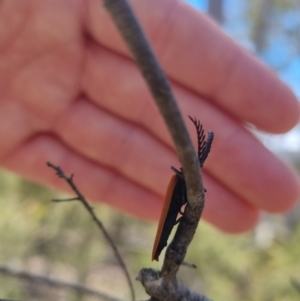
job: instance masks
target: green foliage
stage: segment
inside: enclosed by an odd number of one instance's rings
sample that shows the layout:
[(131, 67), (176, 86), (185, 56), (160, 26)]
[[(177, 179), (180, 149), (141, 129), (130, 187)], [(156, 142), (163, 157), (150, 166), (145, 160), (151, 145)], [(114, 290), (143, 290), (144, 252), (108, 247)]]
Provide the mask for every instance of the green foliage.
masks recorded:
[[(88, 214), (78, 202), (64, 203), (52, 203), (50, 199), (66, 197), (32, 183), (20, 179), (3, 171), (0, 175), (1, 190), (0, 199), (0, 264), (19, 270), (24, 270), (41, 275), (46, 275), (66, 281), (81, 283), (125, 300), (129, 300), (129, 291), (123, 275), (118, 266), (110, 248)], [(181, 268), (179, 277), (190, 287), (196, 291), (204, 293), (214, 300), (249, 301), (267, 300), (297, 301), (300, 294), (298, 289), (300, 280), (299, 268), (300, 240), (300, 226), (284, 240), (276, 239), (270, 247), (263, 249), (256, 246), (253, 233), (239, 236), (230, 236), (222, 233), (202, 221), (185, 260), (197, 265), (197, 269)], [(151, 251), (157, 225), (134, 219), (116, 212), (103, 205), (94, 208), (119, 247), (133, 279), (142, 267), (161, 268), (163, 253), (159, 263), (151, 261)], [(84, 296), (80, 296), (67, 291), (50, 288), (38, 283), (30, 283), (0, 274), (0, 297), (17, 300), (79, 300), (95, 300)], [(147, 299), (140, 284), (134, 282), (139, 299)]]

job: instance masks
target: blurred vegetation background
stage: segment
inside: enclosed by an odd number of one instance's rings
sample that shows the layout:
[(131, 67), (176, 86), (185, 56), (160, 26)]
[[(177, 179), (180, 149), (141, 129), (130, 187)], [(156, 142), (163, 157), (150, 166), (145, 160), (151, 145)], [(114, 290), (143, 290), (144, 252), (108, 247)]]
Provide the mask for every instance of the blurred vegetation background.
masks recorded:
[[(5, 266), (18, 270), (85, 285), (123, 300), (129, 300), (130, 296), (126, 281), (109, 247), (87, 213), (79, 202), (51, 203), (52, 198), (62, 198), (66, 196), (34, 184), (5, 171), (0, 172), (0, 215), (0, 267)], [(232, 236), (220, 232), (202, 221), (187, 255), (186, 261), (197, 264), (197, 269), (182, 267), (179, 274), (180, 279), (194, 290), (205, 294), (214, 300), (249, 301), (263, 300), (268, 301), (278, 300), (285, 301), (299, 300), (300, 296), (299, 286), (300, 280), (299, 258), (300, 252), (300, 224), (291, 214), (286, 216), (265, 216), (255, 231), (244, 235)], [(103, 205), (96, 205), (95, 210), (120, 249), (133, 279), (142, 267), (160, 268), (161, 262), (151, 262), (151, 252), (157, 224), (138, 220), (115, 211)], [(82, 300), (96, 300), (96, 298), (84, 295), (80, 295), (68, 290), (52, 288), (37, 282), (26, 281), (0, 273), (0, 298), (19, 300), (77, 301)], [(134, 281), (138, 300), (147, 298), (139, 282)]]
[[(52, 198), (62, 198), (66, 196), (24, 180), (6, 171), (0, 171), (0, 268), (4, 266), (9, 268), (85, 285), (124, 300), (129, 300), (130, 296), (126, 281), (109, 247), (87, 213), (79, 202), (63, 203), (51, 203)], [(189, 287), (208, 296), (213, 300), (248, 301), (300, 301), (300, 225), (299, 221), (300, 205), (286, 216), (274, 216), (264, 215), (261, 222), (254, 232), (238, 236), (230, 236), (220, 232), (202, 221), (187, 255), (186, 260), (197, 265), (197, 269), (182, 267), (180, 271), (180, 277)], [(299, 0), (263, 0), (247, 1), (211, 0), (207, 2), (207, 11), (229, 34), (275, 69), (283, 79), (291, 85), (297, 95), (300, 96), (299, 73), (300, 60), (299, 25)], [(133, 279), (142, 267), (160, 268), (161, 262), (151, 262), (151, 253), (157, 225), (126, 216), (103, 205), (94, 205), (98, 215), (119, 247)], [(84, 295), (80, 295), (64, 289), (51, 288), (36, 282), (23, 281), (0, 272), (0, 298), (17, 300), (76, 301), (97, 299)], [(290, 152), (289, 141), (280, 135), (275, 146), (277, 152)], [(299, 143), (294, 144), (290, 156), (299, 168)], [(147, 298), (140, 284), (134, 281), (138, 300)], [(300, 127), (297, 127), (294, 134), (290, 137), (299, 142)], [(186, 0), (197, 6), (204, 0)]]

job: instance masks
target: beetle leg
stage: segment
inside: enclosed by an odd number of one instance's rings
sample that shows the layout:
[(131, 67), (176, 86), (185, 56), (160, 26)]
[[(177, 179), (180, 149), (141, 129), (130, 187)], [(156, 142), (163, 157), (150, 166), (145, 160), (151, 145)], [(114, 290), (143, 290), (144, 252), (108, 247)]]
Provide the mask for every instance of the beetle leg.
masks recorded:
[(177, 174), (178, 178), (179, 176), (182, 180), (183, 176), (182, 168), (179, 169), (181, 170), (179, 170), (172, 166), (171, 169)]

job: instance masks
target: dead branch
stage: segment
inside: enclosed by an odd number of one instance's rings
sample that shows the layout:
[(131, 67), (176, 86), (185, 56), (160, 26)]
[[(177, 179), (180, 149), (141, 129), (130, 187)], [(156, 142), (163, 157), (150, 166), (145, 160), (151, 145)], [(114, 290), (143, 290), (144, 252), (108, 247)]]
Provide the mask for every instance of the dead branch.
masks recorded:
[[(176, 300), (174, 295), (171, 293), (172, 287), (176, 288), (177, 284), (175, 280), (176, 274), (186, 254), (187, 248), (191, 241), (195, 232), (202, 213), (205, 201), (204, 190), (201, 175), (199, 169), (199, 162), (187, 130), (184, 123), (167, 78), (159, 64), (132, 10), (126, 0), (103, 0), (106, 8), (111, 15), (120, 33), (126, 42), (144, 77), (169, 130), (177, 151), (180, 161), (182, 165), (187, 189), (188, 203), (185, 209), (183, 221), (189, 222), (180, 222), (174, 239), (167, 249), (162, 270), (160, 285), (156, 286), (157, 295), (166, 283), (170, 291), (170, 295), (165, 295), (161, 300)], [(151, 296), (156, 296), (155, 292), (151, 291)], [(137, 277), (140, 281), (143, 277)]]
[[(85, 286), (79, 284), (66, 282), (64, 281), (51, 278), (44, 276), (34, 274), (23, 271), (19, 271), (5, 266), (0, 266), (0, 273), (4, 275), (9, 276), (23, 280), (33, 282), (37, 282), (47, 286), (62, 289), (66, 289), (74, 291), (77, 293), (92, 296), (98, 298), (102, 300), (111, 301), (122, 301), (118, 299), (111, 297), (106, 294), (89, 288)], [(4, 299), (0, 299), (0, 301), (4, 301)]]
[(75, 184), (73, 180), (74, 176), (73, 174), (69, 177), (65, 175), (65, 174), (61, 168), (47, 161), (47, 166), (55, 170), (57, 175), (61, 178), (65, 180), (74, 192), (76, 193), (77, 197), (64, 200), (53, 200), (54, 202), (69, 201), (75, 201), (77, 200), (81, 202), (91, 216), (94, 221), (103, 234), (107, 241), (111, 247), (124, 273), (128, 283), (130, 289), (131, 295), (132, 300), (135, 301), (135, 296), (132, 282), (127, 268), (114, 242), (99, 219), (95, 213), (93, 209), (89, 204), (84, 196), (79, 190)]
[(298, 292), (300, 293), (300, 282), (293, 278), (291, 278), (290, 281), (292, 285), (297, 291)]

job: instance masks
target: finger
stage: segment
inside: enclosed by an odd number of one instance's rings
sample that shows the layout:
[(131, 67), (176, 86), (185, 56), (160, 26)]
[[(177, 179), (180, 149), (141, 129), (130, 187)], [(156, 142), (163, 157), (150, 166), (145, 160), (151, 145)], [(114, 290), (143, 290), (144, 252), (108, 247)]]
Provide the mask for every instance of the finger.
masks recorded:
[(158, 210), (161, 203), (161, 197), (150, 191), (125, 178), (116, 171), (105, 166), (100, 165), (77, 154), (65, 145), (52, 136), (42, 135), (38, 135), (23, 144), (20, 148), (13, 152), (2, 161), (1, 165), (5, 167), (37, 182), (55, 187), (68, 192), (74, 194), (63, 180), (57, 176), (53, 170), (47, 168), (46, 162), (50, 162), (55, 165), (60, 166), (67, 175), (74, 174), (74, 179), (75, 183), (83, 194), (89, 199), (100, 202), (106, 203), (125, 212), (144, 218), (151, 219), (157, 219), (159, 215)]
[[(241, 126), (233, 119), (225, 115), (217, 108), (200, 97), (175, 84), (173, 84), (179, 104), (184, 115), (193, 115), (200, 119), (206, 128), (214, 131), (216, 137), (208, 161), (205, 165), (209, 173), (219, 182), (242, 199), (259, 208), (273, 212), (288, 210), (295, 202), (299, 194), (299, 185), (298, 180), (294, 173), (271, 153), (251, 134)], [(91, 51), (87, 59), (86, 74), (83, 81), (83, 88), (86, 94), (99, 106), (109, 112), (141, 127), (153, 135), (163, 143), (172, 146), (169, 136), (160, 118), (151, 101), (150, 96), (136, 68), (127, 60), (98, 47), (98, 52)], [(156, 158), (166, 158), (159, 161), (165, 169), (174, 164), (169, 161), (172, 155), (172, 160), (176, 160), (172, 151), (168, 155), (165, 151), (156, 153)], [(148, 181), (154, 175), (150, 175), (144, 179), (152, 189), (159, 187)], [(147, 171), (156, 173), (154, 169), (157, 162), (152, 161), (151, 166)], [(136, 169), (131, 176), (138, 175), (138, 165), (132, 162)], [(155, 148), (149, 147), (146, 152), (156, 152)], [(118, 89), (108, 89), (113, 84), (117, 85)], [(188, 121), (189, 128), (194, 131), (192, 124)], [(159, 168), (159, 175), (165, 175)], [(132, 150), (139, 147), (132, 145)], [(150, 153), (146, 158), (152, 158)], [(100, 115), (96, 120), (101, 120)], [(161, 193), (162, 189), (156, 192)], [(101, 86), (101, 91), (97, 88)]]
[(24, 1), (13, 0), (11, 1), (1, 1), (0, 22), (0, 27), (4, 29), (0, 34), (0, 46), (3, 50), (1, 54), (1, 68), (0, 72), (1, 86), (1, 99), (15, 99), (20, 103), (24, 103), (27, 108), (43, 118), (57, 114), (76, 93), (76, 85), (78, 81), (78, 74), (82, 69), (83, 47), (81, 31), (82, 24), (80, 16), (82, 9), (81, 1), (63, 0)]
[(142, 186), (158, 194), (162, 194), (166, 187), (169, 179), (171, 165), (179, 165), (174, 150), (162, 143), (147, 131), (133, 123), (120, 119), (115, 115), (93, 104), (84, 97), (74, 102), (61, 118), (56, 120), (55, 128), (53, 130), (62, 140), (66, 145), (82, 156), (87, 158), (98, 164), (104, 165), (128, 178)]
[[(171, 0), (140, 1), (132, 0), (130, 2), (134, 9), (148, 36), (150, 41), (156, 52), (160, 61), (167, 73), (174, 81), (203, 96), (222, 108), (229, 114), (242, 122), (252, 123), (262, 130), (277, 133), (284, 132), (294, 126), (299, 121), (299, 107), (295, 97), (288, 87), (281, 82), (275, 75), (245, 50), (238, 46), (202, 13), (191, 7), (183, 1)], [(89, 0), (87, 22), (88, 30), (94, 39), (104, 46), (117, 52), (129, 56), (128, 51), (108, 15), (97, 0)]]
[(259, 208), (266, 211), (276, 213), (289, 210), (294, 205), (298, 198), (300, 193), (299, 179), (296, 173), (262, 145), (260, 141), (244, 128), (214, 107), (205, 103), (201, 104), (199, 100), (196, 96), (183, 89), (176, 89), (176, 93), (181, 105), (182, 111), (186, 112), (194, 106), (192, 112), (201, 112), (201, 120), (207, 129), (214, 131), (215, 136), (211, 152), (204, 166), (210, 174), (236, 195), (242, 199)]
[(240, 233), (252, 229), (257, 223), (259, 219), (259, 213), (258, 209), (254, 207), (244, 200), (230, 192), (214, 179), (204, 172), (204, 185), (206, 189), (205, 198), (206, 199), (203, 214), (204, 219), (225, 232), (232, 233)]
[[(156, 194), (140, 186), (107, 167), (86, 159), (72, 151), (53, 137), (44, 135), (45, 136), (37, 136), (27, 142), (20, 148), (14, 152), (2, 162), (5, 167), (37, 182), (53, 186), (62, 190), (67, 191), (73, 195), (74, 193), (62, 179), (58, 178), (54, 171), (47, 168), (45, 162), (49, 161), (54, 164), (61, 167), (67, 175), (74, 174), (74, 182), (86, 198), (106, 203), (118, 209), (141, 218), (156, 220), (158, 219), (162, 205), (163, 195)], [(209, 177), (205, 177), (205, 185), (208, 190), (206, 195), (207, 199), (206, 206), (204, 212), (204, 218), (208, 220), (225, 231), (237, 233), (248, 230), (256, 223), (258, 214), (256, 210), (237, 198)]]
[(80, 86), (82, 87), (84, 93), (97, 105), (123, 119), (127, 120), (144, 128), (148, 131), (149, 129), (165, 143), (165, 140), (172, 147), (171, 139), (163, 121), (149, 91), (147, 86), (136, 65), (131, 60), (110, 51), (90, 41), (88, 47), (84, 72)]

